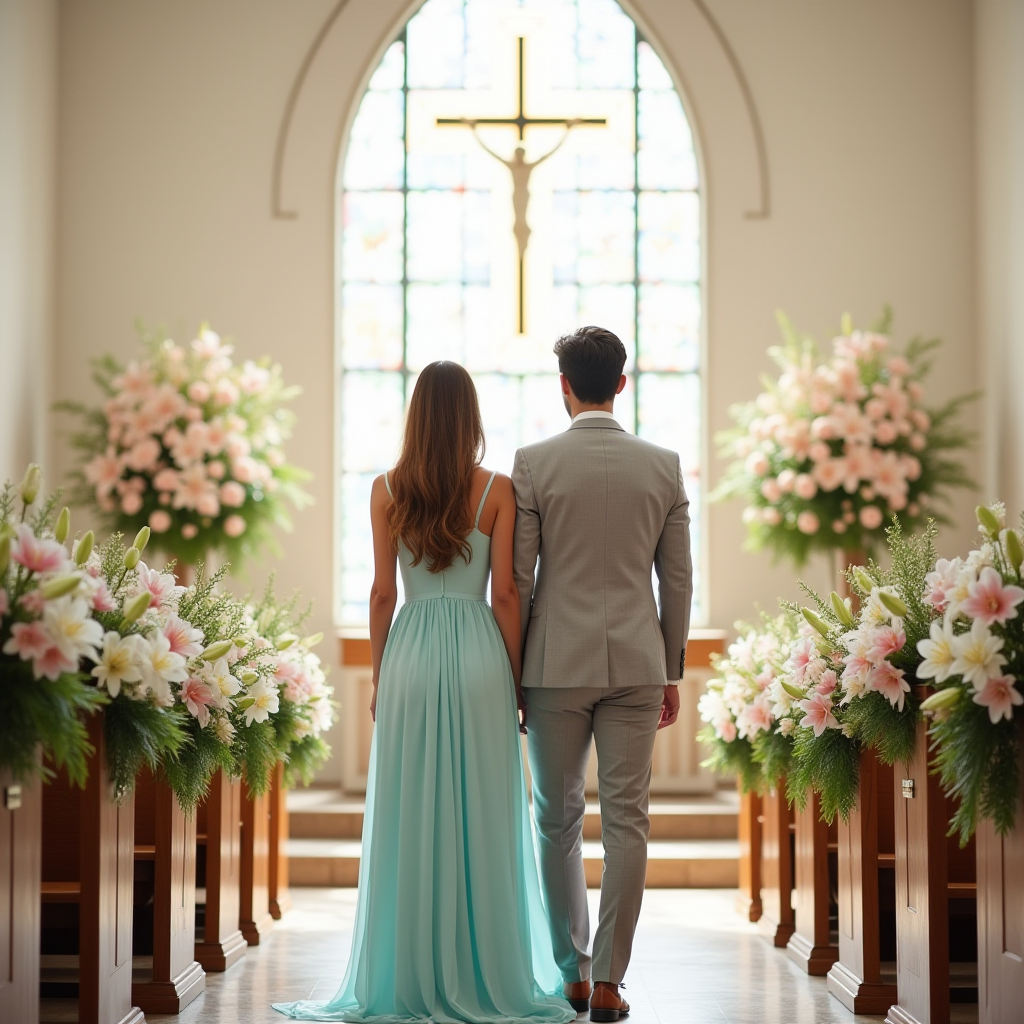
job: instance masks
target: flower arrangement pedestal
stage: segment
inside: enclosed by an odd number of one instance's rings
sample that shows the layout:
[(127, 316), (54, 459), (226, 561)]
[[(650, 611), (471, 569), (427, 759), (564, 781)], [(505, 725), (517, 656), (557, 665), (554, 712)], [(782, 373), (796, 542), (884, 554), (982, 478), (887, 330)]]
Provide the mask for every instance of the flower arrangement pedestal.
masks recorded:
[(787, 954), (810, 975), (826, 975), (838, 957), (838, 948), (832, 944), (830, 923), (832, 882), (834, 876), (832, 855), (836, 848), (836, 827), (821, 820), (821, 801), (819, 795), (813, 792), (808, 794), (804, 808), (794, 810), (794, 877), (795, 885), (794, 932), (787, 945)]
[(738, 820), (739, 862), (739, 890), (736, 901), (737, 911), (752, 922), (757, 922), (762, 916), (761, 878), (762, 814), (762, 801), (760, 795), (751, 792), (743, 793), (741, 788)]
[(143, 1011), (131, 999), (132, 972), (134, 845), (134, 794), (130, 794), (117, 803), (113, 795), (108, 769), (102, 712), (88, 719), (89, 738), (93, 748), (85, 791), (72, 787), (63, 773), (43, 789), (41, 897), (43, 902), (41, 976), (46, 987), (52, 964), (62, 982), (67, 982), (59, 955), (53, 963), (46, 953), (50, 925), (56, 925), (56, 933), (72, 931), (77, 904), (77, 959), (78, 1019), (81, 1024), (145, 1024)]
[(26, 783), (17, 783), (9, 773), (0, 771), (0, 1019), (9, 1024), (34, 1024), (39, 1018), (40, 889), (42, 824), (42, 781), (37, 777)]
[[(153, 931), (152, 940), (153, 966), (151, 980), (134, 983), (132, 987), (132, 1000), (146, 1013), (176, 1014), (204, 991), (206, 974), (195, 958), (195, 918), (196, 818), (185, 814), (167, 783), (155, 779), (150, 771), (144, 768), (137, 781), (135, 827), (136, 889), (148, 875), (152, 882)], [(148, 870), (146, 862), (152, 861), (152, 868)]]
[[(978, 935), (979, 1017), (983, 1024), (1012, 1024), (1019, 1021), (1024, 1003), (1024, 785), (1016, 807), (1016, 825), (1007, 836), (999, 836), (989, 819), (979, 820), (977, 833)], [(1021, 770), (1024, 779), (1024, 725), (1018, 733)]]
[[(889, 1008), (885, 1019), (888, 1024), (949, 1024), (951, 993), (951, 947), (950, 910), (970, 912), (968, 902), (976, 896), (974, 841), (961, 851), (956, 838), (946, 835), (953, 807), (944, 794), (937, 776), (929, 772), (927, 724), (918, 720), (915, 750), (910, 763), (894, 765), (896, 919), (897, 931), (897, 1003)], [(957, 963), (957, 1001), (970, 1002), (970, 964), (961, 956)], [(957, 940), (969, 939), (975, 930), (973, 920), (969, 929), (962, 920), (956, 931)]]
[(763, 813), (761, 870), (762, 874), (762, 913), (758, 923), (762, 934), (776, 947), (785, 947), (794, 933), (794, 914), (792, 900), (793, 876), (792, 832), (793, 814), (786, 800), (784, 780), (780, 780), (778, 789), (768, 791), (762, 799)]
[(239, 928), (239, 919), (242, 802), (240, 779), (230, 779), (221, 769), (212, 778), (207, 796), (200, 804), (197, 813), (197, 885), (203, 884), (205, 901), (201, 941), (195, 943), (195, 958), (206, 972), (224, 972), (245, 955), (247, 944)]
[(248, 944), (255, 946), (273, 928), (273, 918), (270, 911), (269, 876), (269, 834), (270, 804), (269, 792), (259, 796), (253, 795), (243, 781), (242, 794), (240, 881), (240, 929)]
[(837, 819), (839, 957), (827, 975), (828, 990), (848, 1009), (857, 1014), (883, 1014), (898, 1000), (895, 982), (882, 980), (883, 943), (882, 894), (890, 888), (895, 858), (893, 795), (893, 769), (879, 761), (871, 750), (863, 750), (860, 757), (858, 801), (847, 822)]
[(278, 920), (293, 906), (289, 890), (289, 867), (286, 847), (289, 836), (289, 819), (287, 805), (287, 791), (284, 784), (284, 764), (279, 762), (274, 769), (269, 797), (269, 859), (268, 866), (269, 910), (274, 920)]

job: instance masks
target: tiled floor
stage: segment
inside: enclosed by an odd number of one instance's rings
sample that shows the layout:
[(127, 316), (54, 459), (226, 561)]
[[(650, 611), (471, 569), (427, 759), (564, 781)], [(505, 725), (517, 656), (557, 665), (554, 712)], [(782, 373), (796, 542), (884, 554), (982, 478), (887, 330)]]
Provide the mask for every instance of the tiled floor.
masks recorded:
[[(854, 1016), (828, 994), (823, 980), (806, 977), (782, 952), (771, 947), (733, 911), (733, 890), (660, 890), (647, 892), (625, 993), (632, 1004), (631, 1024), (832, 1024), (836, 1022), (879, 1021), (875, 1018)], [(285, 1019), (270, 1009), (270, 1002), (333, 995), (343, 973), (348, 951), (355, 896), (352, 889), (293, 889), (294, 906), (261, 947), (251, 948), (242, 962), (224, 975), (208, 975), (207, 990), (177, 1018), (149, 1016), (147, 1020), (198, 1024), (268, 1022), (282, 1024)]]

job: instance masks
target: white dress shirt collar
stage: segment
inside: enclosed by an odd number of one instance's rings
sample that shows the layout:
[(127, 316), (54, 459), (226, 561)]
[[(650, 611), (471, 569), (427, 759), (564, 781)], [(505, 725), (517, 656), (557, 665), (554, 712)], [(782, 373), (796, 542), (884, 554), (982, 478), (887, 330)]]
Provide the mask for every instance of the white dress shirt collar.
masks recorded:
[(589, 410), (578, 413), (572, 420), (572, 424), (585, 419), (600, 418), (614, 420), (615, 418), (613, 414), (609, 412), (601, 410)]

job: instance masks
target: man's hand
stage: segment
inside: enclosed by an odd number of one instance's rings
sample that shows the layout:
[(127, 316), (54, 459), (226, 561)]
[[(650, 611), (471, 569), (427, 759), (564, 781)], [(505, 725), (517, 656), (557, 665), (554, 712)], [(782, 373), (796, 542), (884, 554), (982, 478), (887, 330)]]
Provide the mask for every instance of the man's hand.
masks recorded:
[(669, 684), (664, 687), (664, 698), (658, 730), (670, 726), (677, 720), (680, 708), (680, 698), (677, 684)]
[(516, 697), (519, 714), (519, 732), (524, 735), (528, 734), (526, 725), (527, 717), (527, 707), (522, 686), (516, 685)]

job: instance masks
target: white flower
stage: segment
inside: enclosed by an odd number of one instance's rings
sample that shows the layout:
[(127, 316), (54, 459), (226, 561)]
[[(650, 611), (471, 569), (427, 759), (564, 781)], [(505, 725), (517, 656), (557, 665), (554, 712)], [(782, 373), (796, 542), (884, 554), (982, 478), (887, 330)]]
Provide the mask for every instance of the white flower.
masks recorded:
[(947, 614), (941, 622), (937, 620), (931, 623), (929, 638), (922, 639), (917, 644), (917, 650), (924, 660), (917, 669), (917, 676), (922, 679), (933, 678), (936, 683), (944, 682), (952, 673), (956, 655), (956, 637), (953, 633), (951, 619)]
[(992, 635), (988, 628), (979, 620), (974, 620), (970, 632), (956, 637), (954, 643), (954, 652), (956, 656), (950, 668), (950, 674), (962, 676), (965, 682), (971, 683), (975, 690), (980, 690), (987, 679), (993, 678), (1002, 674), (1002, 668), (1006, 663), (1006, 658), (999, 653), (1004, 645), (1003, 639)]
[(142, 684), (144, 691), (150, 693), (158, 705), (171, 706), (174, 700), (169, 683), (174, 682), (184, 682), (188, 677), (185, 658), (171, 650), (169, 639), (161, 632), (156, 632), (143, 641), (141, 660)]
[(223, 710), (230, 710), (232, 706), (231, 698), (241, 690), (241, 684), (235, 676), (231, 674), (230, 667), (226, 658), (222, 658), (213, 663), (204, 665), (200, 673), (201, 678), (211, 689), (214, 695), (214, 705)]
[(83, 599), (69, 595), (47, 603), (43, 611), (43, 623), (54, 644), (66, 659), (77, 662), (85, 657), (95, 661), (97, 650), (103, 642), (103, 627), (92, 618), (89, 604)]
[(136, 635), (122, 636), (114, 631), (108, 631), (103, 638), (103, 645), (99, 660), (90, 674), (97, 679), (97, 685), (106, 689), (112, 698), (118, 696), (123, 683), (135, 683), (141, 681), (140, 646), (140, 638)]
[(224, 744), (229, 744), (234, 736), (234, 727), (227, 717), (223, 716), (216, 716), (214, 720), (214, 729), (217, 739)]
[(279, 709), (279, 696), (276, 684), (264, 677), (260, 677), (249, 689), (247, 697), (253, 701), (244, 711), (247, 726), (251, 726), (255, 722), (265, 722), (271, 713), (276, 713)]

